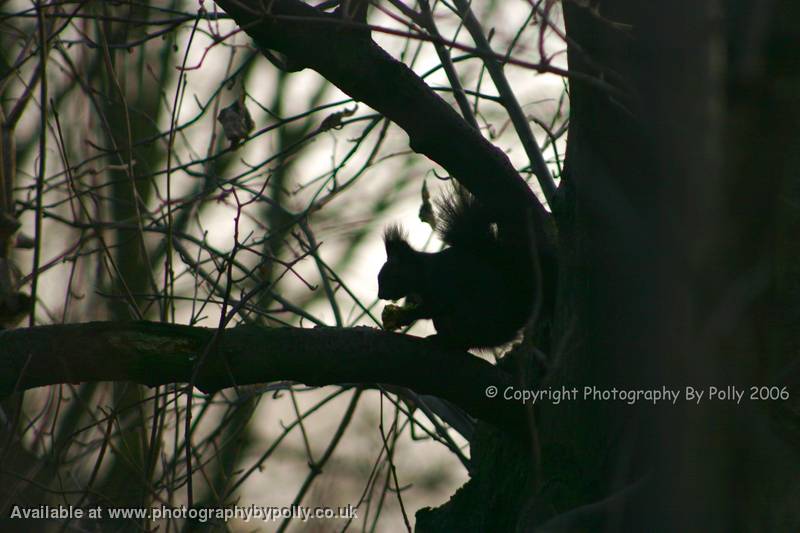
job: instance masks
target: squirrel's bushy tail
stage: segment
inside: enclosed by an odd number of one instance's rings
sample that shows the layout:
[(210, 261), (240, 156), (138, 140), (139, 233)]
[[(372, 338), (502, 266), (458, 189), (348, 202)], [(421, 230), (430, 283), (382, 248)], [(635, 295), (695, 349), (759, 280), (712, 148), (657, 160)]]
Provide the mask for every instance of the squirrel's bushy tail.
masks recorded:
[(489, 210), (479, 203), (477, 199), (462, 186), (455, 184), (449, 194), (441, 195), (437, 201), (437, 232), (444, 243), (464, 249), (472, 248), (485, 250), (492, 247), (497, 241), (497, 229), (490, 216)]

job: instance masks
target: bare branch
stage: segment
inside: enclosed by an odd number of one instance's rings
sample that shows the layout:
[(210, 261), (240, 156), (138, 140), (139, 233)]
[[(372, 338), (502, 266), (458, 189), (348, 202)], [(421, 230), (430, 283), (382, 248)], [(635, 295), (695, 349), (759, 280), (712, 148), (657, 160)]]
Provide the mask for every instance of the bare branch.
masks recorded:
[(547, 212), (504, 153), (481, 135), (415, 73), (404, 64), (394, 59), (374, 42), (365, 28), (337, 24), (339, 19), (296, 0), (273, 0), (265, 12), (263, 2), (255, 0), (246, 1), (218, 0), (217, 4), (228, 12), (261, 47), (277, 51), (291, 58), (292, 62), (313, 69), (355, 99), (365, 103), (397, 124), (408, 134), (411, 148), (438, 163), (486, 204), (500, 213), (519, 213), (532, 208), (538, 243), (547, 242), (546, 224)]
[[(287, 380), (318, 386), (341, 384), (361, 384), (368, 388), (383, 384), (409, 388), (419, 393), (433, 395), (450, 401), (477, 417), (515, 432), (524, 430), (524, 413), (520, 403), (503, 400), (502, 391), (513, 383), (510, 376), (490, 363), (467, 353), (448, 351), (425, 339), (367, 328), (267, 328), (256, 326), (241, 326), (225, 330), (209, 348), (217, 329), (142, 322), (91, 322), (0, 331), (0, 395), (51, 384), (106, 381), (132, 381), (150, 386), (189, 382), (196, 370), (196, 387), (209, 394), (228, 387)], [(493, 398), (487, 398), (489, 386), (500, 392)], [(207, 354), (198, 369), (199, 355), (207, 350)]]

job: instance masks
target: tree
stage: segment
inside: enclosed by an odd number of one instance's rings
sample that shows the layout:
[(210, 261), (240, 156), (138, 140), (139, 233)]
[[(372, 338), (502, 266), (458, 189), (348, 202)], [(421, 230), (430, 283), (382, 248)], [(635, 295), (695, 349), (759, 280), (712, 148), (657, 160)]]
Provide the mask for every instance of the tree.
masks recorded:
[[(246, 424), (255, 405), (242, 386), (276, 381), (296, 406), (296, 429), (306, 432), (289, 380), (311, 385), (340, 384), (350, 399), (328, 446), (317, 459), (306, 439), (311, 470), (293, 501), (300, 503), (339, 443), (365, 390), (377, 387), (396, 411), (391, 425), (379, 424), (385, 496), (393, 489), (406, 526), (411, 526), (396, 469), (398, 435), (419, 426), (468, 464), (470, 479), (447, 504), (415, 514), (419, 531), (796, 530), (798, 486), (797, 256), (793, 237), (800, 213), (796, 197), (800, 69), (791, 45), (800, 35), (796, 7), (789, 2), (673, 3), (667, 6), (625, 0), (563, 3), (564, 29), (553, 1), (530, 3), (523, 25), (490, 31), (465, 0), (436, 4), (326, 2), (314, 7), (298, 0), (216, 1), (258, 48), (245, 62), (231, 61), (222, 79), (241, 88), (226, 114), (229, 148), (212, 136), (205, 158), (191, 152), (184, 80), (214, 49), (244, 37), (220, 29), (225, 16), (201, 10), (195, 17), (172, 10), (161, 20), (144, 4), (87, 13), (42, 4), (9, 17), (32, 26), (5, 79), (28, 77), (25, 84), (5, 84), (3, 159), (4, 221), (33, 214), (30, 327), (1, 332), (0, 390), (13, 396), (3, 405), (8, 421), (3, 476), (19, 479), (5, 499), (7, 506), (22, 495), (42, 502), (49, 479), (71, 464), (64, 459), (88, 411), (103, 437), (85, 452), (87, 471), (78, 474), (78, 506), (114, 493), (113, 504), (149, 505), (168, 494), (170, 503), (221, 505), (235, 498), (240, 457), (226, 444), (245, 434), (245, 448), (254, 439)], [(324, 259), (314, 230), (345, 215), (334, 209), (337, 199), (351, 197), (380, 156), (391, 122), (406, 132), (410, 146), (499, 212), (524, 213), (540, 256), (541, 287), (555, 287), (555, 306), (540, 305), (521, 343), (494, 365), (468, 354), (446, 352), (419, 338), (346, 325), (340, 298), (371, 316), (339, 274), (357, 248), (351, 247), (334, 267)], [(91, 257), (112, 300), (104, 305), (107, 322), (34, 326), (42, 315), (36, 283), (50, 263), (41, 263), (43, 217), (60, 221), (82, 233), (67, 258)], [(212, 41), (195, 62), (186, 47), (170, 99), (145, 88), (146, 73), (165, 87), (171, 61), (167, 46), (156, 47), (159, 70), (154, 71), (142, 47), (138, 79), (127, 78), (123, 51), (192, 24), (189, 40), (206, 30)], [(560, 103), (551, 122), (528, 116), (506, 75), (517, 68), (563, 76), (568, 82), (569, 121), (559, 123)], [(302, 190), (290, 190), (296, 160), (313, 138), (356, 123), (367, 123), (351, 150)], [(310, 100), (312, 110), (286, 119), (292, 77), (309, 68), (375, 114), (345, 106), (316, 125), (305, 118), (326, 108), (326, 84)], [(113, 380), (113, 411), (99, 416), (82, 406), (98, 393), (97, 385), (81, 385), (64, 414), (23, 401), (22, 390), (48, 384)], [(246, 108), (256, 102), (241, 81), (259, 53), (281, 70), (270, 112), (276, 122), (251, 135)], [(90, 102), (105, 139), (82, 154), (65, 136), (59, 103), (77, 90)], [(302, 322), (322, 323), (310, 309), (317, 301), (287, 298), (286, 279), (320, 288), (337, 328), (278, 327), (287, 311)], [(216, 202), (230, 207), (234, 222), (226, 253), (196, 232), (193, 217)], [(419, 46), (434, 47), (453, 102), (443, 99), (412, 69)], [(213, 401), (192, 396), (193, 385), (207, 394), (234, 387), (242, 401), (227, 401), (223, 421), (207, 438), (198, 429)], [(499, 148), (486, 102), (499, 102), (526, 162), (517, 165)], [(38, 85), (41, 127), (15, 146), (17, 121)], [(276, 130), (276, 155), (255, 164), (237, 155), (260, 134)], [(4, 306), (13, 312), (27, 310), (6, 254)], [(27, 151), (38, 153), (36, 179), (14, 184), (14, 161), (25, 161)], [(77, 66), (65, 47), (72, 32), (98, 49)], [(49, 141), (57, 146), (63, 172), (45, 173)], [(394, 58), (375, 41), (402, 37), (407, 49)], [(512, 392), (547, 391), (535, 405), (507, 399)], [(219, 307), (217, 328), (195, 327), (211, 306)], [(28, 434), (59, 419), (50, 444)], [(217, 116), (223, 99), (197, 103), (200, 116)], [(59, 194), (73, 206), (72, 216), (61, 216), (52, 202)], [(568, 70), (549, 47), (554, 40), (567, 47)], [(404, 188), (408, 178), (380, 179), (386, 191)], [(109, 165), (84, 179), (91, 156)], [(387, 15), (404, 22), (407, 31), (379, 23)], [(364, 162), (343, 181), (340, 175), (360, 156)], [(470, 441), (469, 458), (463, 457), (457, 433)], [(177, 183), (177, 173), (197, 178), (190, 188)], [(153, 396), (124, 382), (156, 386)], [(370, 151), (362, 148), (373, 130), (378, 138)], [(522, 175), (535, 175), (539, 198)], [(193, 303), (183, 322), (181, 297)], [(316, 268), (314, 282), (302, 268), (308, 262)], [(189, 147), (190, 161), (181, 161), (178, 148)], [(268, 221), (249, 234), (250, 219)], [(473, 45), (461, 45), (462, 23)], [(64, 75), (49, 89), (53, 68)], [(213, 460), (215, 474), (209, 478), (203, 466)], [(124, 491), (132, 474), (142, 481)], [(123, 321), (153, 317), (161, 323)], [(174, 434), (171, 451), (161, 441)], [(566, 160), (559, 158), (566, 132)], [(653, 401), (656, 392), (677, 394)]]

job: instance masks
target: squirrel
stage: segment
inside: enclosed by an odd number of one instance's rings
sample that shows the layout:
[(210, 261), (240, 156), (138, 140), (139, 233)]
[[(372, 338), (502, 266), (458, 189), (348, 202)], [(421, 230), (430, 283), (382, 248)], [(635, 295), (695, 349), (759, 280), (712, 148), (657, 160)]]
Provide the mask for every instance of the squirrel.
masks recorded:
[(417, 251), (408, 242), (401, 226), (393, 225), (385, 229), (384, 238), (387, 260), (378, 274), (378, 298), (395, 301), (405, 296), (405, 306), (386, 305), (382, 317), (385, 328), (391, 330), (408, 325), (419, 319), (432, 319), (437, 333), (434, 339), (449, 347), (463, 349), (496, 347), (513, 340), (531, 316), (535, 300), (535, 263), (531, 251), (532, 243), (520, 217), (507, 217), (501, 222), (462, 186), (454, 186), (451, 193), (438, 199), (436, 231), (447, 247), (436, 253)]

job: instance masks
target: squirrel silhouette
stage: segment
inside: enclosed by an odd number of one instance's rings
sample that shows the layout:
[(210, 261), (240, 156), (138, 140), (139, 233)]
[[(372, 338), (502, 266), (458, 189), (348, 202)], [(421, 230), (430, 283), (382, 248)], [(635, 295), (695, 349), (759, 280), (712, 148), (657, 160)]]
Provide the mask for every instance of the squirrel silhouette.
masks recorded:
[(450, 347), (463, 349), (495, 347), (512, 341), (530, 317), (534, 303), (536, 271), (528, 232), (518, 226), (525, 224), (524, 217), (496, 217), (463, 187), (457, 186), (437, 201), (436, 231), (447, 246), (442, 251), (431, 253), (416, 250), (408, 243), (406, 235), (400, 226), (390, 225), (383, 234), (387, 260), (378, 274), (379, 298), (394, 301), (406, 297), (405, 306), (386, 305), (382, 317), (385, 328), (391, 330), (408, 325), (419, 319), (432, 319), (436, 332), (436, 340)]

